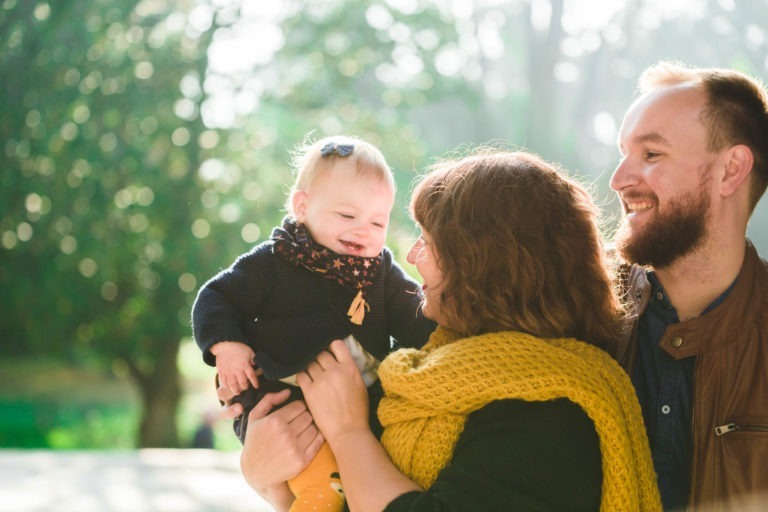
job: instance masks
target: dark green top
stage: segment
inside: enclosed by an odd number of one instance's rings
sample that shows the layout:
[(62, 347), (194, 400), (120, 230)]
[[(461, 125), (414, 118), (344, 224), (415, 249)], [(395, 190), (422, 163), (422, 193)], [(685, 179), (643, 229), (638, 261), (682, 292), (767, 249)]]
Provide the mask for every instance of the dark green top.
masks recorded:
[(600, 507), (602, 476), (599, 440), (593, 423), (580, 407), (566, 399), (543, 402), (528, 402), (521, 400), (506, 400), (494, 402), (470, 415), (456, 446), (452, 461), (439, 475), (432, 487), (428, 491), (405, 493), (394, 500), (384, 509), (388, 512), (415, 511), (558, 511), (598, 511)]

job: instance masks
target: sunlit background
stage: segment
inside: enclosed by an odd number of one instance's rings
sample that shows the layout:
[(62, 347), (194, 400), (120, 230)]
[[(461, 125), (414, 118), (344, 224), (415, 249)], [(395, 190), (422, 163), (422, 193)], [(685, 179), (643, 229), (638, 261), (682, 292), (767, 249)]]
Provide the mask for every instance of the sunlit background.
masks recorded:
[[(218, 407), (213, 390), (213, 369), (204, 366), (190, 335), (189, 314), (196, 290), (209, 277), (266, 236), (282, 216), (282, 205), (292, 177), (288, 165), (291, 149), (303, 139), (337, 133), (360, 135), (380, 147), (396, 172), (399, 191), (389, 243), (402, 261), (413, 233), (405, 208), (411, 182), (428, 163), (457, 148), (489, 142), (511, 148), (527, 148), (563, 165), (589, 183), (605, 211), (606, 238), (610, 237), (619, 211), (607, 183), (618, 158), (615, 136), (641, 70), (663, 58), (699, 65), (732, 67), (763, 79), (768, 77), (768, 1), (568, 0), (346, 0), (95, 0), (87, 2), (0, 1), (0, 290), (0, 448), (117, 449), (191, 446), (195, 429)], [(768, 254), (768, 206), (763, 198), (748, 232), (764, 255)], [(225, 421), (215, 423), (216, 447), (227, 451), (238, 446)]]

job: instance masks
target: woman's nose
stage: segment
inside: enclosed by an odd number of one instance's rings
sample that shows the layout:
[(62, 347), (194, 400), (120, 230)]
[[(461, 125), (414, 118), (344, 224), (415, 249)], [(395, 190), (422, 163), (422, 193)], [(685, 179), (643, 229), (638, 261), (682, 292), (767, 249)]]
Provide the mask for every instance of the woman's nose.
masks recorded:
[(421, 240), (417, 239), (411, 247), (407, 255), (406, 259), (409, 264), (414, 265), (416, 264), (416, 257), (421, 247)]

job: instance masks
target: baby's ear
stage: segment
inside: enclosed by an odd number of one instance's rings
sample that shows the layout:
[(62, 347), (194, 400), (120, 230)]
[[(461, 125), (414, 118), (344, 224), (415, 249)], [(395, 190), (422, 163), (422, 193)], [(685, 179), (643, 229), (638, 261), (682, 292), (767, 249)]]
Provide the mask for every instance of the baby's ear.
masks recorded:
[(301, 224), (305, 222), (308, 196), (304, 190), (297, 190), (292, 194), (291, 201), (293, 212), (296, 218), (296, 221)]

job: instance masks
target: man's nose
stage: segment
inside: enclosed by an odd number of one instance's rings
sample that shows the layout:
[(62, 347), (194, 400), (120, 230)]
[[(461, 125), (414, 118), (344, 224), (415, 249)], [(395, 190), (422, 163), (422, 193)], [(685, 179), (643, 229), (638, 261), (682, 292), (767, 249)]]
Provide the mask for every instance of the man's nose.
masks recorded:
[(637, 182), (636, 173), (630, 159), (626, 157), (619, 162), (612, 175), (610, 181), (610, 187), (613, 191), (618, 192), (627, 187)]

